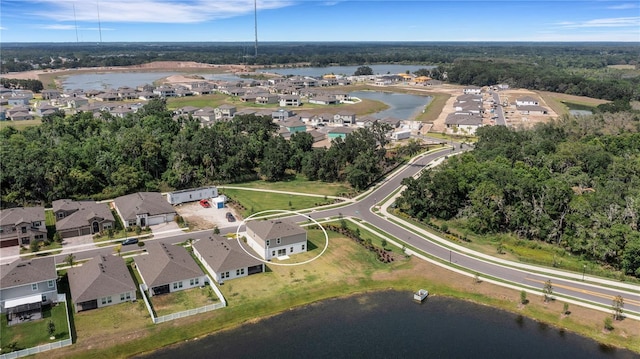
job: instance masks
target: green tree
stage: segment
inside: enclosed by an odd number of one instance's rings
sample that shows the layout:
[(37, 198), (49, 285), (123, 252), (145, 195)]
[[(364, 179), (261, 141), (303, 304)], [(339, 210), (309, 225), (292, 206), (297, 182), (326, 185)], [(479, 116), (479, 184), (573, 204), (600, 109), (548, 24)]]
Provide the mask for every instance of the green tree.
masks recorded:
[(617, 295), (613, 300), (612, 305), (613, 317), (615, 320), (619, 320), (623, 318), (624, 299), (621, 295)]
[(70, 254), (66, 256), (64, 261), (69, 267), (73, 267), (75, 263), (75, 258), (76, 258), (74, 254)]
[(520, 296), (520, 303), (523, 304), (523, 305), (528, 303), (527, 296), (527, 295), (526, 291), (522, 290), (521, 289)]
[(604, 328), (609, 331), (613, 330), (614, 329), (613, 324), (612, 318), (608, 316), (604, 318)]
[(220, 233), (220, 228), (219, 230), (218, 226), (215, 226), (213, 230), (213, 232), (215, 235), (219, 235)]
[(562, 313), (565, 315), (566, 315), (570, 314), (569, 309), (569, 304), (565, 302), (563, 305), (563, 309)]
[(358, 69), (354, 72), (354, 76), (358, 76), (373, 75), (373, 70), (371, 67), (367, 66), (361, 66), (357, 68)]
[(553, 288), (551, 280), (549, 278), (544, 284), (543, 290), (544, 302), (547, 302), (552, 299), (553, 292)]
[(381, 246), (386, 249), (387, 245), (388, 244), (386, 239), (382, 238), (381, 242)]
[(50, 319), (47, 323), (47, 332), (50, 337), (53, 337), (56, 331), (56, 327), (54, 322), (51, 320)]

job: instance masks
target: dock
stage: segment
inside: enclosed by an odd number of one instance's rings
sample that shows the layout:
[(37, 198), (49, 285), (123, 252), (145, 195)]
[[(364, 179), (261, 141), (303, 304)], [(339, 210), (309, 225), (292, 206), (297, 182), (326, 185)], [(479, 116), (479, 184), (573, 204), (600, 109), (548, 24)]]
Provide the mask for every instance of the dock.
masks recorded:
[(421, 303), (422, 302), (428, 297), (429, 293), (426, 289), (419, 289), (418, 291), (413, 294), (413, 297), (414, 301)]

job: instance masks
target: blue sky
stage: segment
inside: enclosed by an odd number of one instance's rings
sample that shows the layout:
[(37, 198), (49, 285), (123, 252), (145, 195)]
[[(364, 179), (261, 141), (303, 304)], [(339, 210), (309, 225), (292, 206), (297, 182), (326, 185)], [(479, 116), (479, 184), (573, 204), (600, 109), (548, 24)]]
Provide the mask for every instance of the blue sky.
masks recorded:
[[(310, 0), (257, 0), (258, 41), (633, 41), (640, 42), (640, 1), (579, 1), (575, 0), (563, 1), (507, 0), (433, 1), (429, 0), (393, 1), (358, 0), (354, 1)], [(231, 41), (252, 42), (254, 38), (254, 0), (1, 0), (0, 5), (0, 42), (100, 42), (115, 42), (164, 41)]]

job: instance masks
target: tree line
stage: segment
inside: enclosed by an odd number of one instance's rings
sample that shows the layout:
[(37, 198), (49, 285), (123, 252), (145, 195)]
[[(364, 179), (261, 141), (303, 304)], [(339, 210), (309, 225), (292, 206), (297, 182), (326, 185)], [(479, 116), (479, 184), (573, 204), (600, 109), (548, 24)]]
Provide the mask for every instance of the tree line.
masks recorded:
[(539, 125), (527, 130), (514, 130), (502, 126), (484, 127), (476, 131), (479, 138), (474, 151), (450, 158), (442, 165), (427, 172), (417, 179), (408, 178), (403, 181), (407, 188), (397, 202), (399, 209), (420, 220), (429, 221), (434, 218), (448, 220), (458, 218), (466, 229), (478, 234), (511, 233), (524, 240), (544, 241), (558, 245), (575, 254), (618, 268), (631, 275), (640, 276), (640, 116), (636, 113), (599, 114), (589, 117), (562, 116), (557, 122)]
[(201, 127), (200, 122), (191, 118), (175, 120), (163, 100), (154, 100), (137, 112), (122, 118), (103, 113), (98, 117), (85, 111), (66, 117), (61, 113), (44, 117), (42, 125), (19, 131), (9, 126), (0, 130), (0, 191), (3, 207), (41, 203), (46, 204), (61, 198), (85, 198), (102, 199), (111, 198), (141, 190), (153, 191), (170, 188), (181, 189), (216, 183), (236, 182), (263, 178), (274, 182), (295, 174), (302, 174), (313, 180), (331, 181), (347, 181), (356, 189), (365, 188), (396, 160), (386, 155), (384, 133), (389, 129), (385, 124), (377, 123), (370, 128), (358, 129), (344, 139), (335, 139), (329, 149), (314, 149), (312, 136), (305, 132), (292, 134), (289, 141), (277, 134), (279, 127), (269, 116), (236, 116), (230, 121), (216, 123), (209, 127)]

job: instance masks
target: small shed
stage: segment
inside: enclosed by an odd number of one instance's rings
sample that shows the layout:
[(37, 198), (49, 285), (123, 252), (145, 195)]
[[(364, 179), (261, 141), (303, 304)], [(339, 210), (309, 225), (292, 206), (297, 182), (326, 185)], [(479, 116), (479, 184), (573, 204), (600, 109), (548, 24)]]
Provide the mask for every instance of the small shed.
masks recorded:
[(214, 205), (214, 208), (220, 209), (224, 208), (224, 205), (227, 199), (226, 196), (222, 195), (221, 195), (214, 198), (213, 197), (211, 201)]
[(170, 204), (175, 205), (187, 202), (200, 201), (198, 200), (218, 197), (218, 192), (217, 187), (213, 186), (208, 187), (204, 187), (192, 189), (188, 189), (171, 192), (167, 193), (167, 200)]

